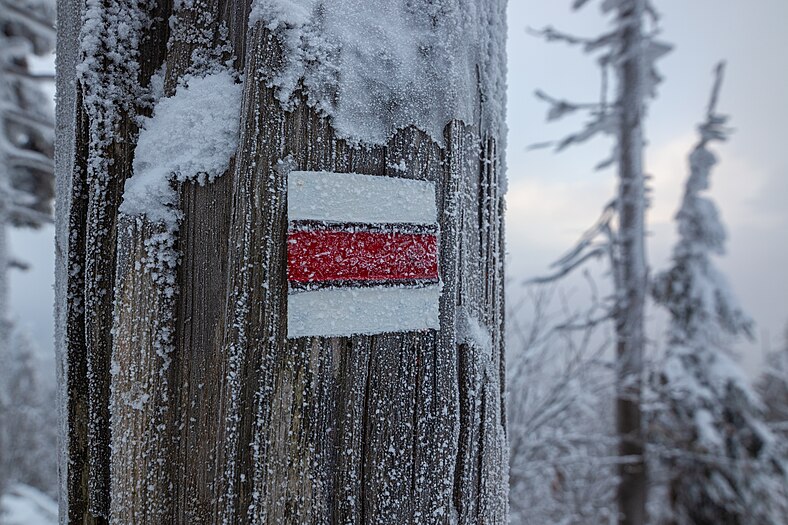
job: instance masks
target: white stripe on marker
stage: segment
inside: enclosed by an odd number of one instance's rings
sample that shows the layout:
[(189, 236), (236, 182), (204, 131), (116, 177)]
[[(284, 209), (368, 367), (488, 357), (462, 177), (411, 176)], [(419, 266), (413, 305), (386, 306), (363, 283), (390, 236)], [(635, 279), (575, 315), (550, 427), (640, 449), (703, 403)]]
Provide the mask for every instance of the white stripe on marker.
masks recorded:
[(439, 329), (439, 311), (438, 307), (441, 288), (439, 284), (420, 288), (391, 287), (353, 288), (339, 288), (290, 293), (288, 297), (288, 337), (322, 336), (324, 337), (411, 331), (429, 329)]
[(434, 182), (400, 178), (346, 173), (292, 171), (288, 177), (288, 217), (289, 221), (302, 220), (317, 220), (335, 222), (436, 224), (437, 214), (435, 186)]

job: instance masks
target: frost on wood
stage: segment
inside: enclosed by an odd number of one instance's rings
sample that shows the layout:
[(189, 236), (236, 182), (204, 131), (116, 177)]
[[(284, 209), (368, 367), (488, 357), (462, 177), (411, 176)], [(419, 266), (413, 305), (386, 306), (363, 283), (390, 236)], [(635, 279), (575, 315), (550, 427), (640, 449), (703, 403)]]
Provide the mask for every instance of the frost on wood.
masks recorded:
[[(284, 64), (268, 72), (270, 85), (276, 87), (278, 100), (288, 108), (297, 102), (293, 95), (302, 88), (309, 104), (330, 117), (339, 137), (366, 143), (384, 144), (397, 129), (413, 124), (441, 144), (445, 125), (455, 118), (469, 124), (479, 124), (504, 137), (505, 64), (502, 60), (505, 30), (504, 17), (500, 3), (483, 0), (445, 0), (423, 3), (400, 0), (254, 0), (250, 23), (260, 22), (280, 37), (285, 45)], [(484, 88), (480, 115), (476, 87)]]
[(60, 272), (66, 272), (59, 287), (61, 325), (59, 339), (66, 353), (63, 387), (67, 397), (68, 461), (64, 476), (69, 498), (64, 518), (80, 522), (86, 515), (108, 517), (111, 503), (110, 488), (110, 373), (117, 234), (115, 227), (122, 188), (130, 167), (130, 155), (136, 136), (135, 118), (150, 106), (147, 89), (152, 72), (147, 64), (146, 46), (150, 50), (157, 40), (150, 35), (162, 22), (144, 1), (117, 1), (108, 2), (90, 1), (84, 4), (61, 2), (59, 11), (70, 30), (63, 33), (65, 55), (59, 58), (59, 95), (66, 104), (58, 115), (63, 132), (59, 153), (59, 175), (67, 180), (61, 187), (63, 206), (59, 212), (58, 244), (65, 261), (59, 264)]
[(126, 182), (121, 212), (130, 216), (145, 216), (149, 221), (165, 223), (170, 230), (176, 229), (179, 213), (176, 207), (177, 192), (173, 182), (197, 181), (200, 185), (211, 181), (225, 173), (237, 146), (241, 91), (242, 87), (228, 70), (201, 77), (187, 76), (178, 87), (174, 96), (161, 99), (155, 105), (152, 117), (143, 119), (135, 153), (132, 177)]
[[(61, 510), (62, 522), (66, 522), (72, 513), (65, 509), (80, 507), (80, 497), (72, 493), (75, 465), (80, 462), (72, 452), (75, 440), (73, 424), (73, 390), (67, 385), (75, 383), (72, 377), (81, 375), (73, 371), (76, 344), (70, 345), (69, 332), (74, 333), (69, 318), (81, 310), (82, 279), (74, 279), (75, 260), (69, 256), (69, 240), (79, 236), (75, 231), (70, 231), (70, 214), (75, 160), (73, 152), (76, 142), (76, 102), (77, 94), (73, 74), (78, 58), (78, 39), (74, 33), (57, 39), (57, 93), (56, 116), (58, 136), (55, 145), (56, 204), (55, 215), (55, 342), (56, 368), (59, 387), (57, 401), (60, 414), (58, 449), (59, 488), (58, 503)], [(78, 27), (80, 22), (80, 12), (78, 6), (59, 4), (57, 12), (59, 26)], [(75, 332), (83, 333), (84, 323)]]
[(80, 63), (75, 67), (82, 101), (81, 111), (86, 113), (88, 141), (86, 158), (83, 165), (85, 185), (79, 199), (87, 199), (83, 263), (78, 262), (83, 254), (69, 253), (73, 270), (84, 276), (84, 355), (86, 370), (86, 378), (70, 377), (72, 381), (87, 382), (87, 418), (88, 507), (98, 516), (108, 516), (110, 500), (110, 469), (106, 459), (110, 453), (109, 366), (112, 338), (112, 310), (115, 263), (115, 232), (107, 225), (113, 223), (117, 210), (120, 186), (125, 177), (123, 158), (115, 158), (113, 147), (133, 141), (136, 129), (125, 124), (124, 119), (135, 114), (144, 94), (140, 76), (140, 49), (144, 32), (150, 21), (142, 2), (117, 0), (110, 2), (88, 1), (82, 13), (83, 21), (79, 35)]
[[(110, 453), (99, 439), (72, 439), (68, 512), (76, 523), (99, 515), (119, 523), (345, 523), (502, 524), (506, 521), (505, 422), (502, 391), (502, 135), (493, 107), (501, 109), (503, 48), (503, 2), (486, 3), (459, 16), (466, 6), (435, 2), (357, 5), (362, 12), (390, 15), (392, 28), (409, 29), (400, 16), (413, 23), (409, 37), (434, 59), (435, 68), (420, 60), (425, 79), (448, 72), (449, 51), (441, 47), (445, 28), (466, 28), (468, 44), (486, 51), (469, 53), (457, 33), (445, 41), (462, 47), (461, 84), (448, 74), (441, 95), (413, 107), (410, 90), (424, 98), (423, 85), (411, 85), (378, 44), (353, 67), (354, 45), (320, 63), (320, 74), (337, 70), (337, 82), (317, 83), (311, 51), (331, 40), (324, 34), (309, 44), (300, 37), (325, 13), (336, 29), (340, 16), (371, 22), (344, 2), (313, 5), (299, 18), (301, 2), (281, 3), (282, 25), (249, 22), (245, 3), (192, 1), (158, 4), (129, 1), (89, 4), (84, 14), (75, 133), (66, 243), (69, 251), (69, 306), (69, 366), (110, 399)], [(428, 248), (430, 256), (410, 271), (434, 274), (436, 254), (442, 289), (417, 288), (430, 295), (429, 327), (405, 332), (335, 337), (287, 337), (288, 171), (333, 174), (364, 173), (384, 182), (387, 176), (417, 188), (411, 206), (430, 198), (429, 218), (414, 225), (393, 218), (384, 234), (424, 236), (410, 248)], [(315, 192), (301, 204), (304, 210), (349, 212), (345, 220), (369, 220), (370, 234), (380, 234), (378, 213), (402, 213), (387, 200), (372, 208), (356, 186), (358, 198), (349, 204), (333, 191)], [(337, 134), (345, 68), (363, 79), (353, 88), (382, 114), (363, 135)], [(457, 337), (456, 305), (462, 303), (474, 321), (473, 335)], [(385, 67), (395, 71), (391, 90), (386, 83), (360, 88)], [(392, 61), (419, 58), (401, 41), (394, 42)], [(100, 402), (87, 403), (91, 421), (104, 430)], [(86, 472), (85, 460), (112, 471), (107, 494), (101, 467)], [(229, 145), (231, 118), (236, 120), (238, 144)], [(346, 122), (368, 116), (358, 107), (344, 118)], [(80, 438), (81, 428), (71, 420), (70, 437)], [(389, 321), (400, 322), (395, 306), (389, 304)], [(80, 370), (79, 355), (95, 361)], [(70, 406), (75, 415), (81, 408), (78, 395)], [(87, 348), (80, 348), (79, 334), (88, 335)], [(343, 223), (340, 235), (358, 227)], [(100, 360), (111, 348), (112, 364)], [(440, 243), (427, 239), (440, 229)]]

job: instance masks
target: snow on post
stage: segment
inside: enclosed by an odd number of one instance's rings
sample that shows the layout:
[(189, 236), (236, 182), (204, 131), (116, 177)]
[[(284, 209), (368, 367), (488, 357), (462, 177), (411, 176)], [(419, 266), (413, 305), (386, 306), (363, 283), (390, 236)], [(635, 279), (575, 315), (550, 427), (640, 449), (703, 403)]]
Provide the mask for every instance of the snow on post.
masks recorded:
[(150, 221), (163, 223), (171, 233), (177, 230), (179, 213), (176, 207), (177, 192), (173, 184), (194, 181), (202, 185), (210, 183), (226, 172), (237, 147), (241, 91), (242, 86), (229, 71), (221, 71), (203, 77), (191, 76), (183, 79), (173, 96), (160, 99), (155, 105), (152, 117), (143, 119), (135, 151), (132, 176), (125, 184), (124, 199), (118, 211), (128, 216), (144, 216)]
[[(70, 381), (69, 412), (74, 415), (87, 407), (89, 425), (70, 420), (68, 512), (74, 522), (101, 516), (117, 522), (270, 523), (507, 523), (505, 425), (502, 389), (503, 182), (505, 2), (473, 0), (359, 1), (263, 0), (250, 4), (189, 2), (155, 5), (130, 0), (88, 3), (82, 17), (80, 64), (60, 71), (64, 82), (78, 74), (70, 179), (69, 207), (60, 218), (59, 243), (68, 249), (68, 286), (61, 288)], [(321, 191), (290, 189), (288, 182), (308, 173), (320, 178)], [(318, 322), (331, 309), (336, 317), (329, 324)], [(64, 15), (78, 3), (62, 0)]]

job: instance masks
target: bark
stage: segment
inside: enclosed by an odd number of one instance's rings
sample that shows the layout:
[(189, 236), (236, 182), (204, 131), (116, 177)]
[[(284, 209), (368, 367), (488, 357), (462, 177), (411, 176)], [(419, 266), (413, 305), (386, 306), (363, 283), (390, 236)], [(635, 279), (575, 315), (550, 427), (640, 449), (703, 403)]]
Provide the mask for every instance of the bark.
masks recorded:
[[(292, 110), (284, 111), (266, 77), (271, 65), (281, 62), (282, 43), (259, 23), (246, 32), (249, 5), (242, 0), (208, 0), (175, 13), (184, 32), (168, 35), (165, 23), (146, 28), (149, 51), (141, 55), (141, 84), (166, 61), (165, 91), (172, 93), (179, 78), (190, 70), (195, 50), (211, 51), (219, 42), (230, 45), (235, 67), (245, 75), (240, 143), (230, 170), (213, 184), (182, 183), (178, 188), (182, 221), (174, 241), (146, 219), (117, 216), (117, 195), (130, 172), (135, 138), (131, 117), (121, 116), (122, 144), (100, 153), (113, 160), (103, 188), (85, 177), (84, 157), (97, 154), (83, 129), (89, 119), (75, 97), (77, 123), (72, 157), (59, 166), (71, 165), (69, 229), (64, 258), (73, 265), (59, 303), (67, 313), (66, 364), (68, 419), (68, 522), (165, 523), (353, 523), (506, 524), (506, 443), (503, 397), (503, 310), (501, 152), (491, 131), (454, 120), (445, 127), (445, 147), (413, 127), (401, 129), (383, 146), (352, 145), (336, 137), (329, 121), (302, 100)], [(359, 173), (424, 179), (436, 182), (441, 235), (440, 269), (443, 285), (439, 330), (352, 337), (286, 339), (286, 182), (287, 169)], [(491, 355), (455, 333), (462, 314), (477, 317), (494, 338)], [(108, 192), (104, 216), (91, 220), (91, 198)], [(161, 4), (156, 19), (167, 20), (174, 12)], [(407, 173), (392, 169), (407, 159)], [(100, 432), (90, 432), (85, 420), (95, 422)], [(77, 305), (91, 302), (89, 317)]]
[(618, 206), (620, 225), (620, 282), (617, 290), (618, 298), (615, 320), (617, 341), (618, 369), (616, 413), (620, 456), (628, 459), (619, 466), (620, 479), (618, 491), (619, 523), (623, 525), (642, 525), (646, 519), (647, 475), (641, 408), (643, 357), (645, 343), (644, 324), (644, 312), (647, 287), (647, 269), (645, 249), (645, 204), (643, 162), (643, 133), (642, 126), (645, 96), (646, 65), (643, 56), (642, 24), (645, 14), (646, 0), (633, 0), (618, 15), (630, 21), (624, 30), (622, 46), (626, 59), (620, 70), (620, 100), (621, 108)]

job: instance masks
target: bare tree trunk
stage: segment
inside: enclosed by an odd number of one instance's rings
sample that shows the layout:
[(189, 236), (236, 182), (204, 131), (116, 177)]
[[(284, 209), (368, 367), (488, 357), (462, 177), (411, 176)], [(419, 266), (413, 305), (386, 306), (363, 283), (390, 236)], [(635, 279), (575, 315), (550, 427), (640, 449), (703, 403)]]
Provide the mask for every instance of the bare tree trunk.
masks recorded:
[(617, 294), (616, 328), (618, 363), (617, 400), (617, 430), (620, 441), (620, 455), (625, 461), (621, 463), (618, 496), (620, 516), (619, 522), (623, 525), (642, 525), (646, 519), (647, 477), (641, 407), (643, 358), (645, 342), (644, 325), (644, 311), (647, 288), (647, 269), (645, 249), (645, 203), (643, 161), (643, 115), (646, 92), (646, 66), (644, 58), (642, 26), (645, 14), (646, 0), (632, 0), (622, 8), (619, 16), (626, 19), (623, 40), (624, 65), (620, 69), (620, 89), (621, 119), (619, 135), (620, 156), (619, 163), (620, 177), (618, 197), (620, 228), (620, 255)]
[[(249, 4), (242, 0), (212, 0), (180, 6), (161, 5), (142, 35), (146, 51), (139, 54), (141, 86), (165, 62), (165, 95), (172, 95), (179, 79), (191, 71), (194, 55), (222, 46), (224, 59), (235, 57), (233, 66), (245, 76), (238, 152), (226, 174), (210, 185), (178, 184), (182, 221), (174, 240), (147, 218), (119, 216), (117, 207), (124, 182), (130, 175), (136, 137), (132, 115), (119, 110), (113, 123), (123, 139), (98, 148), (90, 136), (96, 113), (79, 98), (90, 86), (80, 82), (73, 100), (72, 138), (64, 139), (59, 175), (71, 189), (58, 236), (62, 265), (72, 269), (59, 288), (68, 414), (67, 514), (70, 522), (165, 523), (507, 524), (507, 454), (503, 399), (503, 208), (500, 139), (492, 129), (455, 120), (446, 125), (443, 146), (415, 127), (402, 128), (383, 146), (352, 145), (336, 136), (330, 122), (301, 98), (291, 111), (283, 109), (267, 75), (283, 58), (284, 47), (275, 34), (258, 22), (247, 31)], [(341, 337), (287, 337), (286, 214), (286, 170), (290, 169), (402, 177), (435, 182), (440, 226), (440, 330)], [(492, 338), (490, 349), (456, 331), (468, 318), (476, 319)], [(107, 168), (91, 181), (89, 158), (105, 158)], [(63, 0), (62, 16), (73, 22), (79, 1)], [(74, 63), (58, 69), (65, 86)], [(105, 215), (93, 217), (90, 210), (94, 199)], [(474, 93), (482, 106), (484, 92)]]

